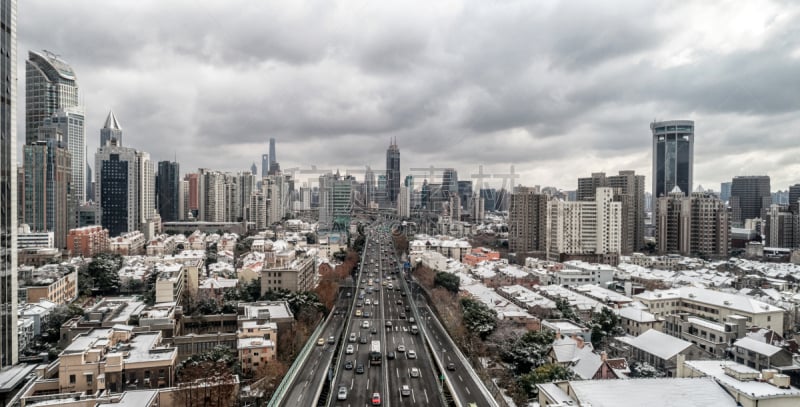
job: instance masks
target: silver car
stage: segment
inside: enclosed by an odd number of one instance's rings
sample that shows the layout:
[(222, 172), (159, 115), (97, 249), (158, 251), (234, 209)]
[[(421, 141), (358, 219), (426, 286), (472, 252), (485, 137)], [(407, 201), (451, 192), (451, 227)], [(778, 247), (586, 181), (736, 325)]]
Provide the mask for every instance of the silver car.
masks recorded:
[(340, 386), (338, 390), (337, 400), (346, 400), (347, 398), (347, 388), (344, 386)]

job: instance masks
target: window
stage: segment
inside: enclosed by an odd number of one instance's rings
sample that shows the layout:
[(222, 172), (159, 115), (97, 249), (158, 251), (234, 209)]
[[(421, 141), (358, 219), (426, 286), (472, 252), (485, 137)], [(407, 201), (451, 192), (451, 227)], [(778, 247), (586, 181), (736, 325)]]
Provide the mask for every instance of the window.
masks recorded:
[(69, 383), (74, 385), (76, 382), (76, 376), (73, 374), (72, 373), (69, 377)]
[(92, 374), (88, 374), (87, 376), (86, 374), (86, 382), (88, 386), (91, 386), (93, 383), (93, 376)]

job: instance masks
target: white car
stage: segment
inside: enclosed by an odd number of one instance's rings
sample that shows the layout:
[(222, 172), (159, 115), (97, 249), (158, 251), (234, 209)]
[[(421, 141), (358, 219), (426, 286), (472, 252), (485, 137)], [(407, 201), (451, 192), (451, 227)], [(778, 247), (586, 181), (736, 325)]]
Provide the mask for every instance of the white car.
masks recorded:
[(416, 378), (420, 377), (420, 370), (416, 367), (412, 367), (410, 371), (410, 375), (412, 378)]
[(347, 388), (344, 386), (340, 386), (338, 392), (337, 399), (340, 400), (346, 400), (347, 398)]
[(370, 326), (370, 325), (369, 321), (363, 321), (362, 324), (362, 328), (369, 328)]
[(408, 350), (407, 355), (408, 359), (416, 359), (416, 354), (414, 350)]
[(403, 351), (404, 353), (406, 349), (404, 345), (398, 345), (397, 348), (397, 352), (402, 353)]
[(346, 352), (346, 354), (353, 354), (354, 352), (354, 347), (351, 343), (350, 345), (347, 345)]

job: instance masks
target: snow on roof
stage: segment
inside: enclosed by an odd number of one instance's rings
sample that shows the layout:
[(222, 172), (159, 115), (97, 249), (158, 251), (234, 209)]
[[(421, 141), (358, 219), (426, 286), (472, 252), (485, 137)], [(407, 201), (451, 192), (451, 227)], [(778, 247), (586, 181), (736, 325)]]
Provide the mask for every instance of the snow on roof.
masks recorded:
[(753, 339), (749, 337), (744, 337), (734, 342), (734, 346), (738, 347), (755, 352), (759, 354), (768, 356), (772, 356), (776, 354), (781, 351), (781, 348)]
[(633, 301), (631, 298), (600, 286), (591, 284), (586, 284), (572, 288), (576, 291), (584, 294), (590, 297), (601, 301), (619, 303), (628, 303)]
[(629, 306), (618, 308), (616, 311), (620, 317), (637, 322), (641, 323), (645, 323), (654, 322), (657, 320), (655, 316), (647, 311), (637, 307)]
[(572, 337), (563, 337), (563, 338), (555, 340), (552, 345), (552, 349), (555, 356), (556, 362), (561, 363), (576, 362), (588, 354), (591, 354), (593, 349), (591, 343), (583, 343), (583, 348), (579, 347), (580, 343)]
[(646, 291), (640, 294), (635, 295), (634, 298), (646, 300), (684, 299), (709, 304), (716, 307), (732, 309), (741, 312), (756, 314), (769, 313), (783, 311), (782, 309), (752, 298), (740, 295), (696, 287), (681, 287), (673, 289), (667, 290)]
[(580, 379), (588, 380), (592, 379), (603, 363), (601, 356), (591, 351), (589, 352), (584, 352), (578, 361), (571, 369)]
[(758, 374), (759, 371), (738, 363), (731, 361), (709, 360), (693, 360), (684, 362), (686, 365), (708, 376), (715, 378), (722, 386), (727, 387), (756, 398), (791, 396), (800, 397), (800, 390), (794, 387), (786, 389), (782, 389), (769, 383), (754, 380), (750, 381), (741, 381), (725, 373), (725, 367), (729, 368), (741, 373), (747, 373)]
[(692, 345), (691, 343), (658, 331), (650, 329), (637, 337), (619, 337), (618, 339), (649, 354), (654, 355), (664, 360), (669, 360)]
[(725, 327), (723, 324), (717, 323), (704, 319), (696, 317), (688, 317), (687, 322), (712, 330), (720, 332), (725, 332)]
[(613, 380), (595, 380), (571, 381), (570, 386), (574, 393), (579, 405), (597, 407), (638, 407), (642, 406), (655, 407), (736, 407), (736, 402), (712, 378), (653, 378), (649, 379)]

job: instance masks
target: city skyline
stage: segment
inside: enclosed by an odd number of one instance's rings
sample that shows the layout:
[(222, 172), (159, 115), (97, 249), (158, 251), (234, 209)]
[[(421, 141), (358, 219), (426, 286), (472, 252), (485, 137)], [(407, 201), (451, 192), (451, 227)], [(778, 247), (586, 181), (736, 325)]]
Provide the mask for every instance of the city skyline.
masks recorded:
[[(281, 145), (281, 167), (380, 168), (387, 139), (396, 138), (404, 156), (401, 172), (433, 164), (466, 174), (477, 172), (478, 164), (495, 171), (514, 165), (522, 184), (574, 189), (576, 179), (592, 172), (634, 170), (652, 180), (649, 124), (654, 120), (693, 120), (696, 124), (694, 185), (715, 189), (736, 175), (769, 175), (776, 191), (797, 183), (795, 158), (800, 150), (793, 141), (793, 130), (800, 122), (795, 80), (800, 42), (790, 25), (799, 8), (765, 1), (740, 5), (693, 3), (674, 5), (623, 3), (613, 5), (534, 4), (360, 5), (345, 3), (320, 6), (243, 4), (207, 5), (188, 10), (181, 5), (144, 2), (97, 7), (93, 2), (56, 3), (31, 1), (20, 5), (19, 49), (24, 53), (49, 49), (73, 67), (80, 79), (82, 104), (86, 107), (86, 134), (95, 134), (111, 109), (126, 125), (127, 145), (150, 152), (156, 161), (176, 158), (187, 172), (201, 167), (242, 172), (265, 151), (271, 136)], [(95, 151), (98, 139), (87, 137), (88, 152)], [(210, 19), (221, 23), (218, 29), (207, 29)], [(268, 15), (272, 23), (251, 22)], [(145, 20), (154, 30), (138, 30)], [(313, 33), (303, 29), (310, 25), (319, 28)], [(669, 28), (680, 21), (680, 32)], [(190, 24), (173, 25), (177, 18)]]

